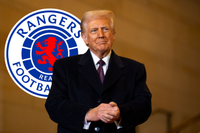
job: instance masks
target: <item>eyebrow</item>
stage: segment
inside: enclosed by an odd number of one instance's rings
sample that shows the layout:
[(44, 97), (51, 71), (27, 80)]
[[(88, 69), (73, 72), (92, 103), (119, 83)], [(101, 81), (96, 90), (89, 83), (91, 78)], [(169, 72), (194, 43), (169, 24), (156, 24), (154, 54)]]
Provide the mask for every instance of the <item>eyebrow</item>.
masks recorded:
[[(99, 27), (102, 28), (106, 28), (104, 27), (108, 28), (110, 26), (104, 25)], [(98, 30), (99, 26), (95, 26), (90, 29), (92, 29), (97, 28)]]

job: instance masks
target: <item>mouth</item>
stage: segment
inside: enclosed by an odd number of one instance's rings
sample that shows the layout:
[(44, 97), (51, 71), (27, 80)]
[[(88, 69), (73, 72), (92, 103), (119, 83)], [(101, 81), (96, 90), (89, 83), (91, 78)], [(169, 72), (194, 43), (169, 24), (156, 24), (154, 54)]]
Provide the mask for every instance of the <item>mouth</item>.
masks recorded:
[(101, 41), (97, 42), (97, 44), (106, 44), (108, 42), (106, 41)]

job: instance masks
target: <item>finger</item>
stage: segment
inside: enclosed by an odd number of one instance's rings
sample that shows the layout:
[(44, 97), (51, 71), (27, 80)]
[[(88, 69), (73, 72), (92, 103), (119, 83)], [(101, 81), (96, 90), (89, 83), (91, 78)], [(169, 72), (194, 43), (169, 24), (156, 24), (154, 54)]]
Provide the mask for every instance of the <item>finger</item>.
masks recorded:
[(108, 104), (112, 107), (115, 107), (113, 109), (116, 111), (119, 109), (117, 104), (115, 102), (111, 102)]
[(100, 120), (104, 122), (105, 123), (107, 123), (109, 120), (105, 117), (102, 115), (101, 114)]
[(110, 123), (114, 122), (113, 117), (108, 115), (101, 115), (101, 120), (106, 123)]
[(114, 116), (109, 114), (102, 114), (101, 117), (107, 119), (113, 119)]
[(103, 111), (110, 109), (111, 107), (109, 104), (105, 104), (103, 103), (98, 106), (98, 110)]
[[(108, 117), (109, 119), (118, 120), (120, 116), (120, 111), (118, 110), (116, 111), (111, 111), (107, 112), (106, 116), (111, 116), (110, 118)], [(112, 118), (111, 119), (111, 117), (112, 117)]]
[(118, 105), (114, 102), (110, 102), (109, 105), (113, 107)]

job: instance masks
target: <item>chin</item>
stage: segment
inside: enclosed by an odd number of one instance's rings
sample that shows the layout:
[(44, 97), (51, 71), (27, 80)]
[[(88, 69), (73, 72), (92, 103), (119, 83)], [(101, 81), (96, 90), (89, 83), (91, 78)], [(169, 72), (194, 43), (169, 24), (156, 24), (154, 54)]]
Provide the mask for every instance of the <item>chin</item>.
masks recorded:
[(108, 51), (108, 48), (101, 48), (98, 50), (103, 52), (104, 51)]
[(102, 49), (98, 51), (101, 51), (101, 53), (105, 53), (111, 50), (109, 49)]

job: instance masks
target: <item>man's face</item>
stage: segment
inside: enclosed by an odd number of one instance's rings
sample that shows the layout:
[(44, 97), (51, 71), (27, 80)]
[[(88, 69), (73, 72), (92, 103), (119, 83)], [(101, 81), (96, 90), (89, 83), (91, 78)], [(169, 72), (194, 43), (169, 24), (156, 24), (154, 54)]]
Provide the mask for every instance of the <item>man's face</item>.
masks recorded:
[(99, 56), (99, 54), (103, 55), (107, 55), (111, 49), (113, 42), (115, 37), (113, 33), (108, 19), (104, 18), (100, 18), (92, 20), (87, 23), (86, 31), (87, 32), (83, 34), (82, 37), (84, 40), (84, 41), (88, 46), (92, 52), (98, 56)]

